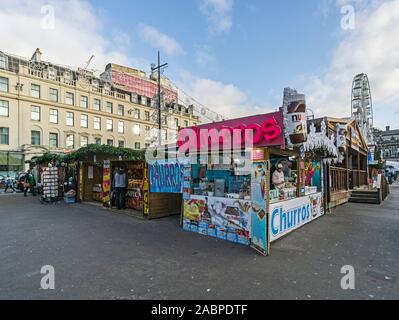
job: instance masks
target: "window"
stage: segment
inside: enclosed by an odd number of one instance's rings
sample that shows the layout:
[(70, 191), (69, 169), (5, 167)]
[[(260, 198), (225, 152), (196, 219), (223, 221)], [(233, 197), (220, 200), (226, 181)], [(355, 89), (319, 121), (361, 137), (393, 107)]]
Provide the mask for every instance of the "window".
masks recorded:
[(175, 127), (178, 128), (179, 126), (179, 119), (177, 118), (173, 119), (175, 120)]
[(0, 68), (7, 69), (8, 67), (8, 60), (7, 56), (1, 53), (0, 54)]
[(85, 108), (87, 109), (88, 107), (88, 97), (86, 96), (81, 96), (80, 99), (80, 107)]
[(186, 120), (184, 120), (184, 127), (188, 127), (189, 126), (189, 122)]
[(106, 107), (106, 112), (109, 113), (113, 113), (113, 104), (111, 102), (107, 102)]
[(66, 112), (66, 125), (69, 126), (73, 127), (74, 125), (74, 113), (72, 112)]
[(37, 98), (40, 99), (40, 86), (35, 84), (32, 84), (31, 87), (31, 95), (33, 98)]
[(124, 131), (124, 123), (123, 121), (119, 121), (118, 124), (118, 133), (122, 133), (123, 135)]
[(49, 91), (49, 100), (51, 101), (58, 102), (58, 90), (56, 89), (50, 88)]
[(81, 136), (80, 139), (80, 146), (83, 147), (87, 146), (88, 144), (88, 137), (86, 136)]
[(4, 145), (8, 145), (9, 143), (9, 128), (1, 127), (0, 128), (0, 144)]
[(58, 134), (56, 133), (49, 133), (49, 147), (52, 148), (58, 148)]
[(0, 100), (0, 116), (3, 117), (8, 117), (9, 115), (9, 103), (8, 101)]
[(95, 138), (95, 144), (97, 145), (101, 145), (101, 138)]
[(112, 139), (108, 139), (107, 141), (107, 145), (112, 146), (113, 146), (113, 140)]
[(58, 110), (54, 109), (50, 109), (50, 111), (49, 122), (52, 123), (58, 124)]
[(123, 140), (119, 140), (118, 143), (118, 147), (123, 148), (125, 147), (125, 142)]
[(150, 136), (151, 128), (148, 126), (146, 126), (145, 129), (145, 138), (150, 138)]
[(145, 121), (150, 121), (150, 112), (149, 111), (145, 111)]
[(149, 148), (150, 147), (150, 143), (146, 143), (145, 146), (145, 148)]
[(107, 131), (108, 131), (112, 132), (113, 130), (113, 120), (111, 119), (107, 119), (106, 122), (106, 127)]
[(139, 142), (136, 142), (135, 145), (135, 149), (139, 150), (140, 148), (141, 150), (141, 146)]
[(88, 128), (88, 115), (81, 114), (83, 115), (81, 115), (81, 119), (80, 123), (82, 128)]
[(122, 105), (118, 105), (118, 115), (124, 116), (124, 106)]
[(69, 92), (66, 92), (65, 97), (65, 104), (70, 105), (74, 105), (74, 94)]
[(140, 130), (141, 132), (140, 127), (140, 126), (139, 124), (135, 124), (133, 127), (133, 133), (136, 135), (140, 135)]
[(40, 145), (40, 131), (31, 131), (31, 144), (34, 145)]
[(74, 149), (74, 135), (72, 134), (67, 134), (66, 137), (66, 148), (70, 149)]
[(135, 109), (134, 112), (134, 118), (136, 119), (140, 119), (140, 110), (139, 109)]
[(9, 90), (9, 82), (8, 78), (0, 77), (0, 91), (4, 92), (8, 92)]
[(31, 106), (31, 120), (36, 121), (40, 121), (40, 107), (38, 106)]
[(94, 117), (94, 129), (97, 130), (101, 130), (101, 118), (99, 117)]
[(101, 111), (101, 100), (99, 99), (94, 99), (93, 102), (93, 109), (97, 111)]

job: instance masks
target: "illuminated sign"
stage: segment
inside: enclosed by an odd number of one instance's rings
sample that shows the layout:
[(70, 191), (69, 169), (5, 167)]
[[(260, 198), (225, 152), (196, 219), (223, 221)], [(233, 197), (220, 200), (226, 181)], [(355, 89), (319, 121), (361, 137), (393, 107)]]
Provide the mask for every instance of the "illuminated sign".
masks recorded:
[(202, 125), (197, 127), (186, 128), (180, 131), (178, 135), (178, 146), (205, 148), (203, 147), (217, 147), (221, 145), (226, 145), (235, 148), (243, 146), (247, 142), (255, 147), (278, 146), (284, 146), (285, 143), (283, 131), (283, 118), (280, 112), (249, 117)]

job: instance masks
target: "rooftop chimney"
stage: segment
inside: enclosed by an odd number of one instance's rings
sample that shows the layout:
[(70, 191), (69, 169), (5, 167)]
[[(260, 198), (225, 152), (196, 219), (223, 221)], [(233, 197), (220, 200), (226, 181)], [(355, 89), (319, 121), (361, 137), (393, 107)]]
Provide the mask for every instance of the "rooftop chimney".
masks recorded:
[(39, 48), (37, 48), (31, 59), (33, 63), (34, 62), (40, 63), (41, 61), (41, 56), (42, 54)]
[(390, 131), (390, 126), (386, 126), (386, 130), (387, 132)]

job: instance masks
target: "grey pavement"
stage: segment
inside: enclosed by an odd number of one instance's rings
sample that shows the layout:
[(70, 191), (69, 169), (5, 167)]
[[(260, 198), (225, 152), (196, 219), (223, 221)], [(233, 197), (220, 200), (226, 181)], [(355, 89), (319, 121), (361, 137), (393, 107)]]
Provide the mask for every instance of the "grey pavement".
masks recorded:
[[(0, 299), (399, 299), (399, 187), (392, 187), (392, 193), (383, 205), (347, 204), (284, 238), (272, 245), (270, 257), (263, 257), (246, 247), (186, 232), (179, 228), (179, 217), (148, 221), (114, 213), (98, 207), (80, 204), (74, 205), (41, 205), (36, 197), (24, 198), (21, 194), (0, 196)], [(40, 290), (41, 268), (45, 265), (52, 265), (55, 269), (55, 290)], [(352, 265), (356, 273), (355, 290), (342, 290), (340, 284), (342, 276), (340, 272), (343, 265)]]

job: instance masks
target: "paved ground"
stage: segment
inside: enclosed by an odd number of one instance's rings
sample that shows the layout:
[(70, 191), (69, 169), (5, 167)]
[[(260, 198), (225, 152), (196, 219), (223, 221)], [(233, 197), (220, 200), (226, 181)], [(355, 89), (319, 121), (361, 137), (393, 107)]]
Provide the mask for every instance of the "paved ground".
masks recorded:
[[(399, 187), (394, 187), (390, 198), (381, 206), (348, 204), (272, 245), (272, 257), (263, 258), (248, 248), (186, 232), (179, 229), (177, 216), (155, 221), (146, 221), (108, 212), (103, 209), (85, 205), (72, 205), (42, 206), (35, 197), (25, 198), (21, 195), (0, 195), (0, 298), (5, 299), (342, 299), (399, 299)], [(52, 291), (40, 290), (40, 270), (43, 265), (54, 265), (56, 289)], [(352, 265), (356, 272), (356, 291), (343, 291), (340, 286), (342, 265)]]

